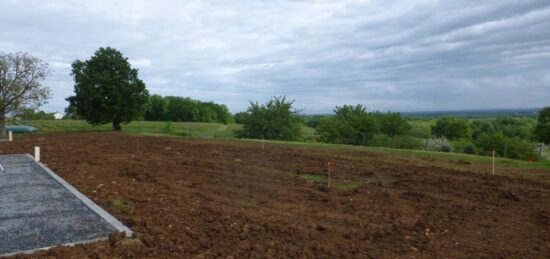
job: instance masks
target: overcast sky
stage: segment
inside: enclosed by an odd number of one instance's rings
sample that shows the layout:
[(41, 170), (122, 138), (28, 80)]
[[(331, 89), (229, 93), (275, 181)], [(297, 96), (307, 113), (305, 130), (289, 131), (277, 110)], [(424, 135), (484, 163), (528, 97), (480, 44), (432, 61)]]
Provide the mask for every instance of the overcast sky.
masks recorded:
[(73, 79), (70, 75), (70, 65), (75, 59), (87, 60), (99, 47), (110, 46), (120, 50), (137, 69), (151, 94), (186, 96), (205, 101), (213, 101), (226, 104), (233, 113), (244, 110), (250, 101), (266, 101), (272, 96), (284, 95), (296, 100), (295, 105), (306, 113), (328, 113), (338, 104), (364, 104), (369, 110), (416, 111), (499, 108), (535, 108), (550, 104), (550, 0), (532, 1), (505, 0), (475, 1), (351, 1), (275, 1), (135, 1), (38, 1), (0, 0), (0, 53), (25, 51), (48, 62), (53, 72), (44, 84), (53, 89), (53, 96), (44, 109), (48, 111), (63, 111), (67, 104), (64, 99), (73, 94)]

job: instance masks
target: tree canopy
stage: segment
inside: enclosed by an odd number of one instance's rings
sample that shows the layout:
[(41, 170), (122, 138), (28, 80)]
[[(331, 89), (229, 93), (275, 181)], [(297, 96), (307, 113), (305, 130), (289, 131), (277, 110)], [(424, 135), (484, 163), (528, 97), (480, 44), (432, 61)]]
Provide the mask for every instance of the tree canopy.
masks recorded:
[(237, 135), (242, 138), (254, 138), (259, 139), (261, 138), (279, 140), (299, 140), (302, 136), (301, 132), (302, 122), (299, 111), (293, 108), (294, 101), (287, 101), (285, 97), (274, 97), (264, 104), (255, 103), (251, 102), (247, 110), (238, 117), (243, 125), (241, 129), (237, 131)]
[(368, 140), (372, 139), (379, 129), (375, 116), (369, 114), (362, 105), (359, 104), (355, 106), (349, 105), (337, 106), (334, 110), (335, 116), (327, 118), (321, 120), (317, 129), (319, 138), (322, 142), (348, 144), (359, 145), (364, 145)]
[(72, 65), (72, 72), (75, 82), (74, 89), (75, 95), (66, 99), (76, 108), (76, 114), (83, 117), (88, 123), (95, 125), (108, 123), (112, 123), (114, 131), (121, 130), (121, 123), (127, 123), (139, 117), (143, 114), (148, 98), (148, 92), (144, 83), (138, 77), (138, 70), (131, 68), (128, 58), (124, 57), (121, 52), (113, 48), (108, 47), (101, 48), (88, 60), (84, 61), (76, 60)]
[(468, 121), (461, 119), (449, 117), (444, 117), (437, 120), (435, 125), (431, 127), (432, 134), (436, 135), (438, 137), (444, 137), (450, 140), (454, 140), (462, 138), (466, 138), (469, 137), (469, 128)]
[(379, 123), (381, 132), (391, 137), (399, 136), (404, 135), (409, 132), (412, 128), (408, 121), (399, 114), (401, 113), (389, 112), (385, 114), (379, 113), (374, 113)]
[(163, 97), (159, 95), (150, 96), (145, 110), (144, 119), (150, 121), (175, 121), (198, 122), (214, 122), (227, 124), (231, 122), (232, 118), (227, 107), (222, 104), (217, 104), (213, 102), (203, 102), (186, 97), (170, 96)]
[(42, 82), (50, 72), (47, 63), (26, 53), (19, 52), (19, 53), (0, 54), (0, 135), (5, 135), (5, 117), (6, 113), (17, 112), (22, 106), (33, 107), (38, 107), (46, 102), (50, 95), (50, 91), (48, 87), (43, 86)]
[(550, 107), (545, 107), (539, 111), (539, 115), (537, 120), (537, 124), (534, 131), (534, 134), (538, 141), (542, 142), (546, 144), (550, 144)]

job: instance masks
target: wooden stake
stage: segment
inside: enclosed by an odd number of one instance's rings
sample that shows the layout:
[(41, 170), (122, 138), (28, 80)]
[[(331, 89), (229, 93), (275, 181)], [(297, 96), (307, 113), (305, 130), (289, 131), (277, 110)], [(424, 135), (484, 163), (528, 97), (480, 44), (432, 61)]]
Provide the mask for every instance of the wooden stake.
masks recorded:
[(331, 174), (330, 162), (327, 162), (328, 170), (328, 177), (327, 184), (328, 188), (330, 188)]
[(492, 153), (493, 158), (492, 163), (492, 174), (495, 175), (495, 150), (493, 150)]
[(9, 142), (12, 142), (13, 140), (13, 136), (12, 131), (9, 131), (8, 134), (9, 138)]

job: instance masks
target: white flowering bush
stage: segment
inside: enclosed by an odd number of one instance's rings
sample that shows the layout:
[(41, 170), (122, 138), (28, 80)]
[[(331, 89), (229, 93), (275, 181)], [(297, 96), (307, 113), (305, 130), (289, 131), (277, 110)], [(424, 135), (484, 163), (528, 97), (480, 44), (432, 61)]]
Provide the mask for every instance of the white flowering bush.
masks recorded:
[(426, 140), (426, 150), (429, 151), (451, 152), (455, 151), (453, 146), (449, 141), (449, 140), (443, 137), (439, 138), (430, 138)]

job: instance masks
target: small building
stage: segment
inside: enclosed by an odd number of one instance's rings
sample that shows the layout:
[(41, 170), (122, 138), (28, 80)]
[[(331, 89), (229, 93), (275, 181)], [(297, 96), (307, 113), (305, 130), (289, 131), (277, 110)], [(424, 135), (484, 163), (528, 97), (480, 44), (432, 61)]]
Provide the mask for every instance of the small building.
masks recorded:
[(59, 112), (56, 112), (52, 114), (52, 115), (55, 117), (53, 118), (58, 120), (63, 118), (64, 116), (64, 114)]

